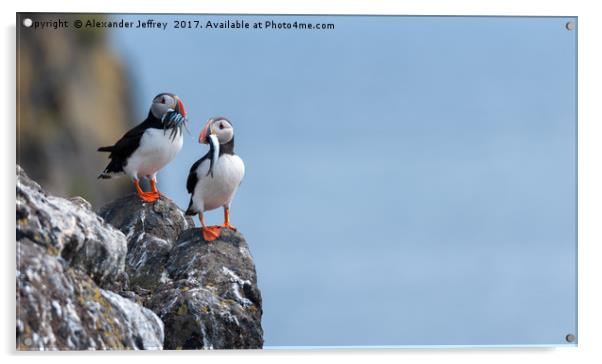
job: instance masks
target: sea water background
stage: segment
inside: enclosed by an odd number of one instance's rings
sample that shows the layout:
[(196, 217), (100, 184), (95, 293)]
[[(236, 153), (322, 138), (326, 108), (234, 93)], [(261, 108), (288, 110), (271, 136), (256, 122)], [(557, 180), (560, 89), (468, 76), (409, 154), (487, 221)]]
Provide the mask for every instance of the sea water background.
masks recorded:
[[(233, 205), (233, 221), (246, 236), (256, 262), (264, 303), (264, 324), (266, 346), (507, 345), (565, 345), (565, 335), (576, 331), (576, 32), (564, 28), (570, 18), (309, 16), (115, 15), (114, 19), (201, 20), (278, 21), (335, 24), (335, 30), (278, 30), (188, 29), (148, 30), (125, 29), (112, 31), (112, 42), (133, 76), (137, 117), (142, 120), (155, 93), (173, 90), (186, 102), (192, 132), (178, 158), (159, 174), (160, 187), (184, 209), (189, 202), (184, 183), (190, 165), (207, 151), (194, 140), (208, 116), (225, 115), (233, 121), (236, 132), (236, 149), (245, 162), (248, 172)], [(220, 223), (221, 211), (207, 214), (209, 222)]]

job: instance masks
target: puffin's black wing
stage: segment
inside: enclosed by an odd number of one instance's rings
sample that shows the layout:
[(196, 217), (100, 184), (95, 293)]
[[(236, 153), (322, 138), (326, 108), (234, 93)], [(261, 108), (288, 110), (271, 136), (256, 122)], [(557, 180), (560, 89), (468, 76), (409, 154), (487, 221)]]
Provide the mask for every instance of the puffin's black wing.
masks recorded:
[(198, 176), (196, 171), (203, 161), (210, 159), (210, 151), (202, 157), (202, 158), (198, 160), (191, 166), (186, 185), (187, 190), (191, 195), (188, 207), (185, 213), (187, 215), (194, 215), (198, 213), (193, 207), (193, 201), (192, 196), (194, 193), (195, 188), (199, 180)]
[(187, 180), (186, 186), (188, 193), (192, 194), (193, 193), (197, 183), (199, 179), (196, 172), (197, 169), (203, 161), (207, 160), (211, 157), (209, 151), (208, 153), (204, 155), (201, 159), (197, 160), (191, 167)]
[(129, 158), (140, 145), (140, 141), (145, 131), (150, 128), (161, 128), (162, 124), (160, 120), (149, 117), (143, 122), (130, 130), (112, 146), (107, 146), (98, 148), (98, 151), (103, 152), (110, 152), (109, 158), (112, 160), (107, 166), (99, 178), (110, 178), (110, 174), (123, 172), (123, 168)]

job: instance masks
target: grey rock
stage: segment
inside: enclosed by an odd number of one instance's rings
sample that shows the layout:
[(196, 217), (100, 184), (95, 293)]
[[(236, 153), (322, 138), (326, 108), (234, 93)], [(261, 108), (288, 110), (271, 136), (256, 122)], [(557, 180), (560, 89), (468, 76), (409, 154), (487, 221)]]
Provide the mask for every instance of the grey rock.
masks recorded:
[(99, 214), (104, 220), (120, 230), (125, 234), (128, 242), (126, 265), (130, 286), (144, 289), (151, 290), (168, 281), (165, 265), (169, 257), (170, 250), (182, 231), (195, 225), (190, 217), (186, 216), (178, 206), (169, 199), (163, 196), (154, 203), (145, 203), (139, 199), (137, 195), (133, 194), (113, 201), (105, 205), (99, 210)]
[(119, 320), (124, 323), (124, 327), (127, 328), (126, 337), (131, 337), (135, 338), (135, 347), (141, 349), (162, 349), (164, 337), (163, 330), (163, 323), (151, 310), (144, 308), (130, 300), (126, 299), (119, 295), (110, 291), (101, 290), (102, 295), (115, 309)]
[(85, 209), (92, 210), (92, 207), (90, 203), (82, 197), (80, 196), (76, 196), (68, 199), (68, 200), (81, 207)]
[(88, 208), (89, 204), (80, 197), (74, 202), (63, 198), (47, 195), (38, 184), (30, 179), (21, 168), (17, 165), (16, 206), (16, 235), (17, 241), (26, 238), (43, 247), (47, 253), (61, 258), (66, 267), (77, 267), (82, 269), (98, 284), (102, 286), (109, 284), (114, 277), (124, 270), (127, 247), (125, 236), (121, 232), (106, 224), (92, 211)]
[(165, 340), (164, 345), (166, 349), (216, 349), (239, 348), (261, 348), (263, 344), (263, 333), (261, 325), (262, 307), (261, 295), (258, 288), (255, 267), (244, 238), (241, 234), (223, 228), (220, 238), (211, 242), (206, 242), (202, 238), (200, 229), (189, 229), (182, 233), (172, 250), (166, 265), (171, 281), (165, 283), (156, 289), (147, 305), (163, 320), (165, 327)]
[(17, 285), (16, 289), (17, 307), (17, 349), (24, 350), (156, 349), (162, 349), (163, 329), (161, 321), (150, 311), (124, 298), (98, 287), (93, 280), (78, 267), (65, 267), (60, 257), (48, 254), (46, 248), (28, 238), (23, 238), (17, 242)]
[(157, 349), (262, 348), (263, 334), (261, 325), (262, 301), (253, 260), (243, 235), (224, 228), (219, 239), (211, 242), (204, 241), (200, 230), (172, 201), (164, 197), (153, 203), (142, 203), (135, 194), (116, 200), (99, 209), (102, 219), (91, 210), (89, 203), (80, 197), (68, 200), (48, 195), (17, 166), (17, 347), (21, 350)]

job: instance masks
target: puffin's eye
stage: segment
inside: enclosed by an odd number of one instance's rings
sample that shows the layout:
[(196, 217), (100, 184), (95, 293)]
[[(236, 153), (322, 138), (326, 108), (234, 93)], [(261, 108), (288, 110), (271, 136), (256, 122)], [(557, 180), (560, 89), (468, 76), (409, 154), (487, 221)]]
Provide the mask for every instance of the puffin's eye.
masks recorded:
[(164, 96), (163, 96), (161, 100), (161, 103), (164, 104), (166, 103), (166, 100)]
[(222, 123), (219, 124), (219, 129), (224, 129), (224, 124)]

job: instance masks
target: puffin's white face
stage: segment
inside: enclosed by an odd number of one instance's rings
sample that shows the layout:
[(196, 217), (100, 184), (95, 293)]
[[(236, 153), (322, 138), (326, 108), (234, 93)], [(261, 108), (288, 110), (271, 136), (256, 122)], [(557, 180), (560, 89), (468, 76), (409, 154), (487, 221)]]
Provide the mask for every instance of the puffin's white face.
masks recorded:
[(199, 143), (209, 143), (209, 135), (214, 135), (218, 138), (219, 144), (225, 144), (229, 142), (233, 139), (234, 133), (232, 125), (229, 120), (223, 117), (218, 117), (214, 118), (210, 118), (205, 125), (202, 130), (199, 136)]
[(162, 120), (166, 113), (172, 111), (176, 111), (186, 118), (186, 112), (184, 106), (179, 97), (173, 94), (167, 93), (163, 93), (156, 96), (153, 100), (151, 107), (151, 111), (154, 117), (158, 119)]

